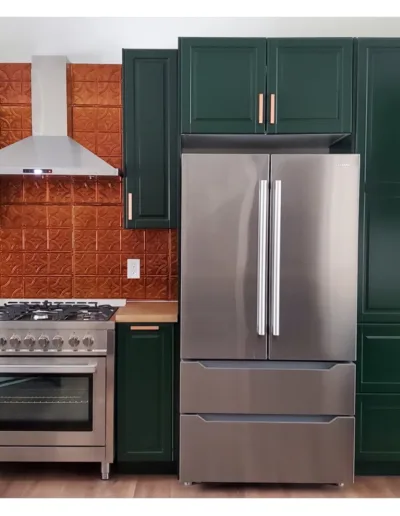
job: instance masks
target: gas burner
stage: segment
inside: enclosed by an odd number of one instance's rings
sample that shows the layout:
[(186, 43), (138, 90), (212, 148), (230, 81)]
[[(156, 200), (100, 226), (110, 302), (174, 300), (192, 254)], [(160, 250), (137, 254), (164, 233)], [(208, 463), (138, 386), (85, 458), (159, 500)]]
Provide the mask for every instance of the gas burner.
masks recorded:
[(76, 320), (79, 321), (89, 321), (98, 320), (101, 314), (100, 314), (96, 312), (92, 312), (88, 310), (79, 310), (76, 314)]
[(103, 312), (97, 308), (90, 308), (86, 309), (79, 309), (75, 315), (75, 319), (78, 321), (101, 321), (108, 320), (109, 316), (109, 314)]
[(35, 310), (32, 312), (28, 313), (30, 320), (37, 321), (49, 320), (52, 321), (58, 321), (63, 319), (63, 310), (59, 308), (55, 308), (57, 309), (43, 310)]

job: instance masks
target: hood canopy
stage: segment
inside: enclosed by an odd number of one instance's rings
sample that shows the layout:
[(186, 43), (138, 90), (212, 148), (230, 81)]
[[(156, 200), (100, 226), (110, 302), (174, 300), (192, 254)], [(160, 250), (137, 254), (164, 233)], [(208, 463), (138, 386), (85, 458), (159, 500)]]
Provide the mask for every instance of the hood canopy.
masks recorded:
[(32, 56), (32, 135), (0, 150), (0, 175), (11, 174), (42, 174), (65, 175), (98, 176), (117, 176), (119, 171), (69, 137), (67, 131), (67, 58), (63, 56)]

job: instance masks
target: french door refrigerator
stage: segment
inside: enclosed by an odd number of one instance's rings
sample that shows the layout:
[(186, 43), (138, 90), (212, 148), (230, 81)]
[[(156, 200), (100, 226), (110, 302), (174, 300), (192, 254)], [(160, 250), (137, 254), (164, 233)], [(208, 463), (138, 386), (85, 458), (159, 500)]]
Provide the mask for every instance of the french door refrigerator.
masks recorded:
[(293, 155), (187, 153), (182, 156), (181, 261), (180, 480), (184, 482), (353, 483), (357, 285), (359, 170), (359, 155)]

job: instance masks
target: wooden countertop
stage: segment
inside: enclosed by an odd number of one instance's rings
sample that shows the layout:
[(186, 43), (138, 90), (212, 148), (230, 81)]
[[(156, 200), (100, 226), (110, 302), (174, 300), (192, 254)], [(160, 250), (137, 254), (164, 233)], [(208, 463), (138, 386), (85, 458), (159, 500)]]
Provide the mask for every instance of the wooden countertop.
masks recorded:
[(120, 323), (175, 323), (178, 319), (178, 302), (174, 301), (157, 302), (151, 301), (134, 301), (126, 303), (126, 305), (118, 309), (115, 315), (115, 322)]

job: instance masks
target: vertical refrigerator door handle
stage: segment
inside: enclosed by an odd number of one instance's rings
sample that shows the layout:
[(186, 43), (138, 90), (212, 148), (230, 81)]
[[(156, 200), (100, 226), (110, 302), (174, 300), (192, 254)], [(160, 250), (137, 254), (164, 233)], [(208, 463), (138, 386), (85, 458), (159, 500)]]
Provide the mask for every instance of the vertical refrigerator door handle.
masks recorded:
[(279, 336), (280, 332), (280, 265), (281, 243), (281, 180), (276, 180), (273, 184), (273, 236), (272, 259), (272, 336)]
[(266, 316), (266, 273), (267, 239), (267, 209), (268, 187), (268, 180), (261, 180), (259, 186), (259, 204), (258, 227), (258, 259), (257, 282), (257, 331), (258, 335), (262, 336), (266, 334), (266, 324), (265, 320)]

